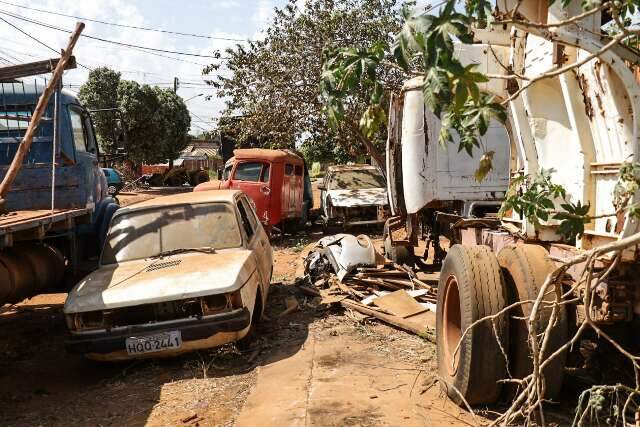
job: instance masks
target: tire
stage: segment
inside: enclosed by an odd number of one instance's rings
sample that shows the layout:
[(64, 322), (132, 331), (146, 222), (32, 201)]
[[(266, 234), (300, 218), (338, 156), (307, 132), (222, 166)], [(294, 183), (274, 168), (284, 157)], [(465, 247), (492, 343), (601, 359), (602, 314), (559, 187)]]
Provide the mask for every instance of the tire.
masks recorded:
[[(500, 250), (497, 257), (509, 290), (510, 304), (520, 301), (535, 300), (549, 273), (555, 269), (553, 262), (548, 259), (549, 253), (543, 246), (526, 244), (515, 246), (508, 246)], [(528, 303), (515, 307), (510, 313), (510, 371), (514, 378), (522, 379), (532, 372), (533, 368), (528, 339), (529, 326), (526, 320), (530, 314), (534, 303)], [(562, 386), (566, 361), (566, 351), (550, 363), (542, 372), (545, 385), (545, 398), (554, 398), (558, 396)], [(568, 326), (566, 310), (564, 306), (560, 306), (557, 321), (551, 330), (547, 348), (544, 355), (550, 355), (563, 345), (568, 340)], [(536, 334), (544, 333), (552, 312), (552, 307), (540, 307)], [(555, 295), (547, 294), (542, 301), (555, 301)], [(514, 395), (516, 391), (515, 387), (509, 387), (509, 394)]]
[(256, 328), (262, 317), (263, 313), (263, 307), (261, 293), (259, 289), (256, 294), (256, 297), (254, 309), (252, 316), (250, 325), (249, 330), (245, 336), (236, 342), (236, 347), (241, 351), (246, 351), (250, 349), (255, 337), (255, 332)]
[(439, 282), (436, 321), (438, 371), (443, 389), (453, 401), (462, 406), (461, 394), (470, 405), (489, 404), (495, 403), (499, 398), (502, 384), (498, 381), (505, 379), (507, 375), (505, 358), (500, 347), (508, 352), (508, 322), (506, 316), (501, 316), (495, 320), (498, 343), (490, 320), (479, 323), (464, 336), (457, 353), (454, 358), (455, 350), (465, 330), (474, 322), (486, 316), (495, 314), (507, 306), (507, 290), (495, 255), (485, 246), (464, 246), (457, 244), (450, 249), (444, 261)]
[(114, 185), (109, 185), (108, 188), (108, 195), (111, 196), (115, 196), (118, 192), (118, 190), (116, 186)]
[(393, 246), (390, 239), (388, 235), (384, 238), (384, 246), (385, 256), (389, 259), (395, 263), (399, 265), (406, 265), (413, 266), (415, 263), (415, 256), (413, 252), (413, 247), (401, 246)]

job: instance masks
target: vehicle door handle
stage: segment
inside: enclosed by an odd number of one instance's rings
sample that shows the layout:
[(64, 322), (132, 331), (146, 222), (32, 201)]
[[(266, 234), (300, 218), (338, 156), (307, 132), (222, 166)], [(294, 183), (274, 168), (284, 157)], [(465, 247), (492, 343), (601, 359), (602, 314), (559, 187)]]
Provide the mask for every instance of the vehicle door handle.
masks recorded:
[(260, 190), (263, 194), (268, 195), (269, 195), (271, 190), (270, 189), (270, 188), (266, 186), (262, 186)]

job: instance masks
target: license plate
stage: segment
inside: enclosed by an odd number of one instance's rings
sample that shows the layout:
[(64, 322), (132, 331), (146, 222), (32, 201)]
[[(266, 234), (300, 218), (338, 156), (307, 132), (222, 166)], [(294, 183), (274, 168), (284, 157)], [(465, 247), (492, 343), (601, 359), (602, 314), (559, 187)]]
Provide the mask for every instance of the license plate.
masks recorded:
[(165, 333), (154, 335), (138, 337), (130, 337), (126, 339), (126, 350), (129, 355), (135, 355), (147, 353), (159, 352), (168, 350), (179, 349), (182, 344), (181, 334), (180, 331), (171, 331)]

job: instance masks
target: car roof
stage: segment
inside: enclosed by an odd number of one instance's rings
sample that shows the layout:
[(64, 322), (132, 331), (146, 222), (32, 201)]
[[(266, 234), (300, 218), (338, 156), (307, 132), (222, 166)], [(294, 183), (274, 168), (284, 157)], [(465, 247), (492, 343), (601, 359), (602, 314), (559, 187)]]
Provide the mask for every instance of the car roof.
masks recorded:
[(292, 151), (284, 149), (279, 149), (275, 150), (254, 148), (255, 149), (238, 149), (234, 150), (234, 156), (236, 160), (249, 160), (253, 159), (258, 160), (268, 160), (274, 162), (280, 162), (287, 160), (298, 163), (302, 163), (302, 159)]
[(372, 170), (379, 171), (379, 168), (375, 166), (366, 164), (356, 164), (352, 165), (333, 165), (328, 167), (327, 170), (329, 172), (349, 171), (354, 170)]
[(233, 202), (237, 195), (242, 194), (240, 190), (212, 190), (208, 191), (188, 192), (154, 198), (119, 209), (116, 213), (120, 214), (147, 208), (168, 206), (177, 205), (192, 204), (212, 202)]

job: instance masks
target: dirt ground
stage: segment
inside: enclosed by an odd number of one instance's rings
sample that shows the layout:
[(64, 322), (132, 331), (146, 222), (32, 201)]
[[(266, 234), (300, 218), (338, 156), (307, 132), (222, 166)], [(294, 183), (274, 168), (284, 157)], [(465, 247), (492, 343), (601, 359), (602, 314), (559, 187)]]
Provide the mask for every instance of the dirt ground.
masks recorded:
[[(274, 241), (275, 258), (274, 273), (265, 320), (261, 323), (255, 348), (243, 354), (232, 345), (173, 358), (119, 363), (98, 363), (65, 352), (66, 327), (62, 313), (65, 294), (41, 295), (17, 305), (0, 307), (0, 426), (86, 426), (190, 425), (209, 426), (280, 426), (467, 425), (474, 422), (471, 416), (448, 402), (434, 383), (435, 361), (434, 345), (429, 341), (340, 309), (317, 305), (293, 285), (305, 246), (321, 237), (320, 232)], [(300, 311), (280, 317), (287, 296), (296, 296), (301, 306)], [(148, 194), (119, 197), (123, 205), (149, 198)]]

